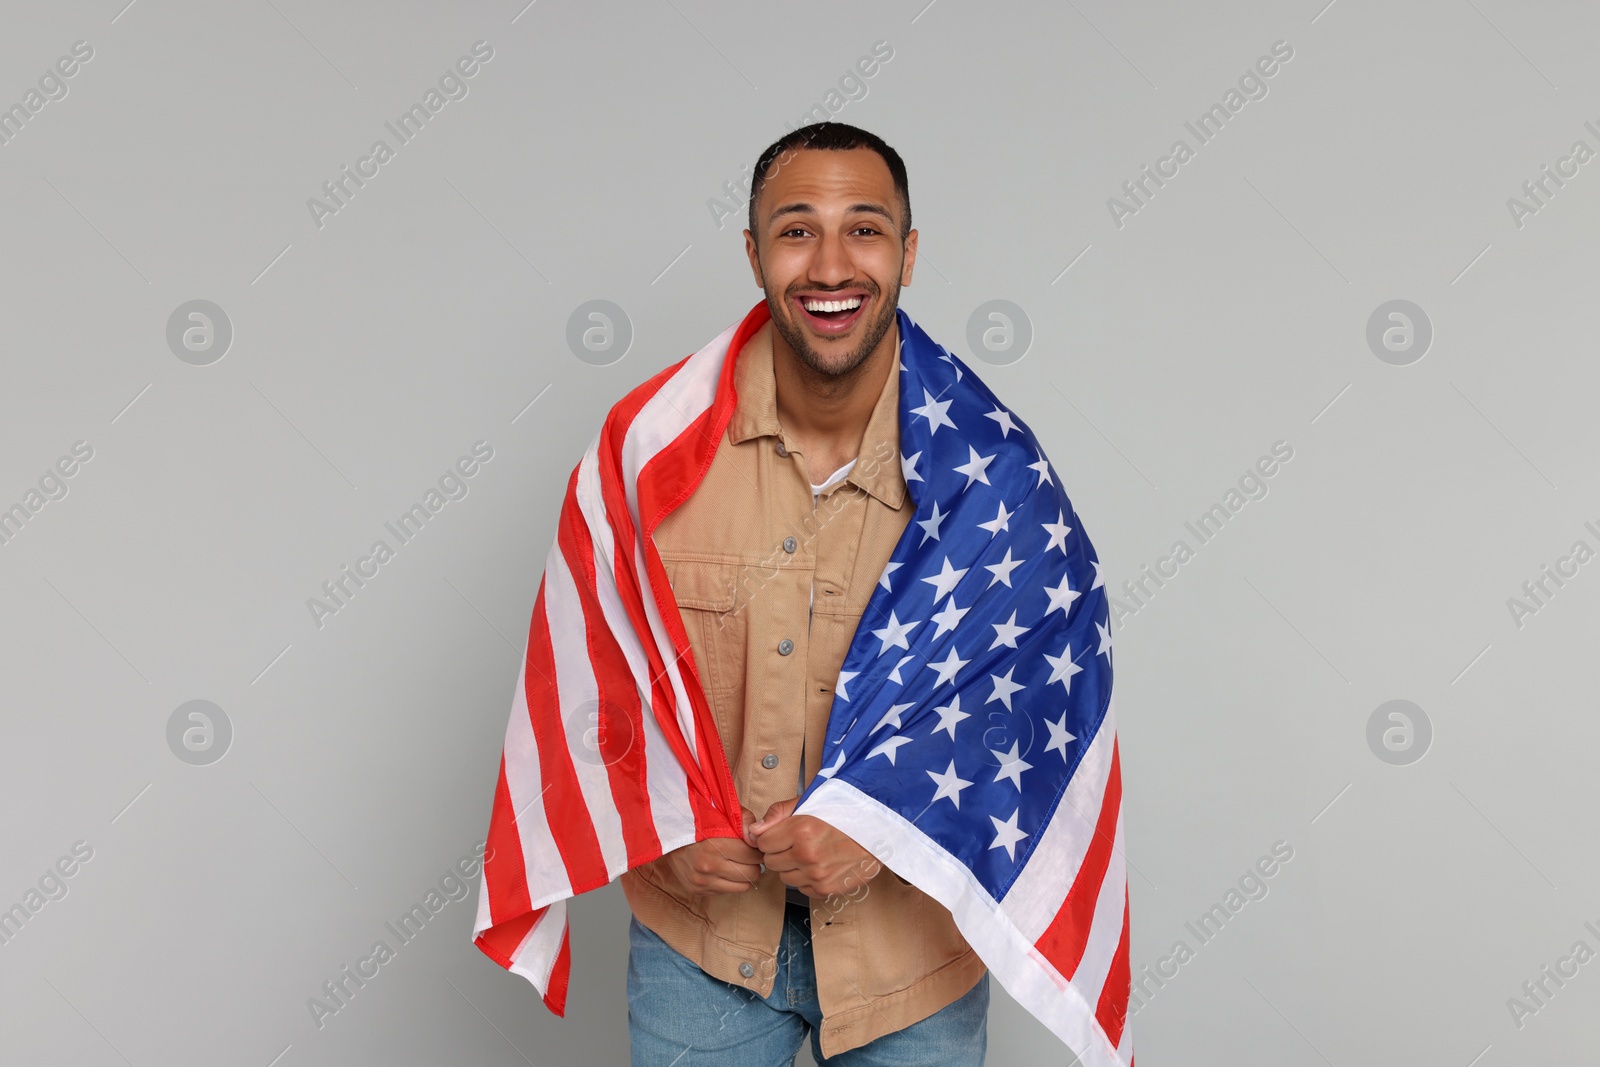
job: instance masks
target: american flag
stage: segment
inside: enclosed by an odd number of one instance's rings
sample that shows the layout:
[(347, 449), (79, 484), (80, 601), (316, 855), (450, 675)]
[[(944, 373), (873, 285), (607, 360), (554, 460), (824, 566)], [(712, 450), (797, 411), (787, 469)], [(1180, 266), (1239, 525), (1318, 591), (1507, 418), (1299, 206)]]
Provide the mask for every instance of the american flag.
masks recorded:
[[(832, 824), (950, 911), (964, 937), (1008, 992), (1076, 1053), (1084, 1067), (1131, 1067), (1129, 921), (1108, 605), (1100, 564), (1057, 475), (1032, 433), (966, 365), (898, 309), (900, 462), (916, 510), (877, 583), (841, 668), (830, 713), (823, 766), (794, 809)], [(523, 675), (516, 688), (492, 811), (474, 942), (498, 964), (533, 981), (550, 1010), (563, 1015), (571, 960), (565, 901), (681, 846), (707, 837), (741, 836), (739, 800), (652, 532), (664, 516), (693, 494), (734, 409), (732, 354), (770, 317), (764, 301), (704, 348), (653, 376), (615, 405), (571, 477), (533, 611)]]

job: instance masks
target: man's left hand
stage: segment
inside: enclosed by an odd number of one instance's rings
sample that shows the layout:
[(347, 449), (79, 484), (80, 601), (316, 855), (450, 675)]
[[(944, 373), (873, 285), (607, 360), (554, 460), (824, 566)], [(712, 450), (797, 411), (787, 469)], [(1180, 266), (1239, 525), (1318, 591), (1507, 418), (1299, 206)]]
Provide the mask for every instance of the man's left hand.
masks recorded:
[(750, 829), (767, 868), (778, 872), (781, 880), (814, 899), (848, 892), (869, 882), (883, 869), (881, 863), (853, 839), (822, 820), (808, 815), (791, 815), (799, 800), (795, 797), (771, 805), (761, 820), (753, 824)]

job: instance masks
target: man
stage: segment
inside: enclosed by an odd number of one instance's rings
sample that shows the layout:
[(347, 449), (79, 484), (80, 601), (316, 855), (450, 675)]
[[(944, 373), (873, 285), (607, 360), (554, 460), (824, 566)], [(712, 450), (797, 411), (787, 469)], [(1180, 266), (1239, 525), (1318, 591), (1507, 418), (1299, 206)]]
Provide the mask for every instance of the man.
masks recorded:
[[(747, 340), (734, 368), (738, 406), (700, 488), (656, 529), (655, 541), (672, 581), (750, 826), (744, 842), (714, 837), (678, 849), (621, 877), (634, 916), (629, 967), (630, 1029), (635, 1064), (774, 1064), (787, 1062), (811, 1028), (814, 1057), (839, 1064), (982, 1064), (986, 1041), (988, 973), (943, 906), (881, 867), (861, 844), (812, 816), (787, 814), (819, 769), (835, 679), (870, 595), (913, 511), (898, 458), (897, 306), (901, 287), (911, 283), (917, 248), (903, 161), (881, 138), (840, 122), (801, 127), (766, 149), (755, 168), (745, 249), (772, 318)], [(753, 583), (777, 545), (785, 557), (776, 579)]]
[(918, 251), (903, 162), (881, 139), (847, 125), (823, 122), (779, 139), (757, 161), (745, 248), (765, 300), (706, 346), (641, 383), (614, 405), (571, 477), (536, 602), (500, 765), (473, 941), (500, 965), (531, 980), (553, 1012), (564, 1013), (572, 958), (566, 900), (620, 879), (630, 907), (629, 1026), (633, 1063), (677, 1067), (790, 1063), (809, 1032), (814, 1059), (832, 1065), (983, 1064), (990, 974), (1090, 1067), (1132, 1067), (1128, 909), (1108, 604), (1098, 557), (1036, 437), (973, 372), (896, 306)]

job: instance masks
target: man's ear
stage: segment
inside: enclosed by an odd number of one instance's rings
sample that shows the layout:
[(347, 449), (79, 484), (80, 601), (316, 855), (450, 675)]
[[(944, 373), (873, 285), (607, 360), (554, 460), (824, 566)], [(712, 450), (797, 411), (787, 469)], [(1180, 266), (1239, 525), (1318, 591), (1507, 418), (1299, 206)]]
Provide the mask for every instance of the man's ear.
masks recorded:
[(755, 238), (751, 231), (747, 229), (743, 231), (747, 254), (757, 286), (764, 291), (765, 287), (759, 262)]
[(914, 265), (916, 257), (918, 237), (918, 230), (912, 229), (907, 234), (905, 240), (902, 273), (900, 281), (901, 286), (907, 286), (911, 284)]

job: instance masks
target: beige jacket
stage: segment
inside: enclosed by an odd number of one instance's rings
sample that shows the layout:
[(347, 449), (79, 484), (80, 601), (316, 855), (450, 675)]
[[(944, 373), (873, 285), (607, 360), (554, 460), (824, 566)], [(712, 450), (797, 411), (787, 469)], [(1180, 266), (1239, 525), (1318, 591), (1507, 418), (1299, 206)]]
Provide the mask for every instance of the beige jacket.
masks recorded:
[[(770, 320), (735, 354), (736, 407), (703, 482), (656, 530), (655, 542), (667, 570), (742, 804), (760, 818), (772, 803), (792, 797), (819, 772), (834, 683), (877, 581), (913, 511), (899, 462), (898, 370), (892, 367), (865, 430), (858, 458), (849, 475), (814, 500), (804, 457), (787, 449), (777, 418)], [(831, 1056), (920, 1021), (971, 990), (986, 970), (942, 905), (885, 868), (859, 891), (810, 901), (824, 1055)], [(765, 870), (752, 890), (734, 894), (694, 894), (675, 880), (663, 857), (620, 876), (625, 894), (637, 919), (712, 976), (769, 996), (774, 982), (787, 888), (775, 872)]]

